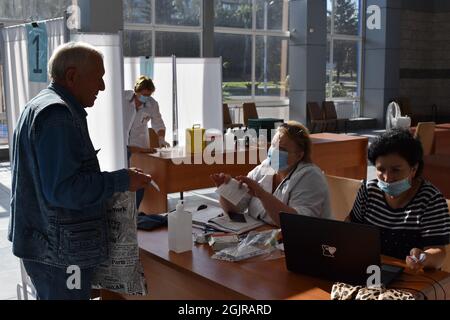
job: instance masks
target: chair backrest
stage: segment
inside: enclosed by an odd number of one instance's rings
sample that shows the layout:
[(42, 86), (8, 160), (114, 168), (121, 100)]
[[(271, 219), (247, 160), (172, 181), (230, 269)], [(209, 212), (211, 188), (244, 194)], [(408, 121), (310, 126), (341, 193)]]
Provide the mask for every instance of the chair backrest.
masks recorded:
[(148, 128), (150, 143), (150, 148), (159, 148), (159, 137), (153, 128)]
[(423, 149), (424, 155), (430, 155), (432, 152), (434, 140), (435, 123), (433, 122), (419, 122), (416, 129), (415, 133), (415, 137), (417, 138), (421, 141)]
[[(443, 270), (450, 273), (450, 245), (447, 245), (446, 250), (446, 257), (442, 266), (442, 270)], [(447, 199), (447, 204), (449, 211), (450, 209), (450, 199)]]
[(255, 103), (251, 102), (249, 103), (244, 103), (243, 106), (243, 112), (244, 122), (245, 126), (248, 126), (248, 119), (259, 119)]
[(307, 111), (309, 115), (310, 120), (313, 121), (319, 120), (323, 120), (323, 115), (319, 105), (317, 102), (307, 102)]
[(337, 119), (337, 114), (334, 102), (332, 101), (323, 101), (322, 105), (324, 117), (326, 119)]
[(352, 208), (358, 192), (361, 186), (361, 180), (347, 178), (328, 175), (326, 175), (329, 190), (330, 198), (330, 203), (332, 212), (335, 218), (340, 221), (344, 221), (350, 212)]
[(226, 125), (232, 124), (232, 122), (229, 110), (228, 105), (227, 103), (223, 103), (223, 119), (224, 127), (225, 129)]

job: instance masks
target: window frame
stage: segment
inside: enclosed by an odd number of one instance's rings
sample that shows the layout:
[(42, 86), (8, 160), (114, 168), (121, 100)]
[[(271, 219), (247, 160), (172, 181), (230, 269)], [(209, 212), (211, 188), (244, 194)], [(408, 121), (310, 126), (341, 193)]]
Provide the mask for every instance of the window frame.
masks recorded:
[[(248, 102), (249, 100), (257, 102), (278, 102), (283, 105), (289, 104), (289, 96), (282, 97), (280, 96), (260, 96), (256, 95), (256, 36), (269, 37), (277, 37), (283, 40), (287, 40), (289, 43), (290, 33), (288, 26), (289, 14), (289, 0), (283, 0), (288, 5), (286, 21), (282, 21), (282, 30), (284, 25), (286, 30), (287, 31), (279, 30), (269, 30), (257, 29), (256, 25), (257, 11), (256, 5), (258, 1), (252, 0), (252, 28), (242, 28), (228, 27), (214, 26), (214, 34), (218, 33), (240, 35), (250, 35), (252, 40), (251, 67), (251, 95), (247, 98), (235, 99), (231, 96), (230, 102), (237, 103)], [(289, 72), (287, 65), (288, 55), (286, 58), (286, 76)], [(288, 50), (287, 55), (290, 54)]]
[[(269, 30), (257, 29), (256, 24), (257, 10), (256, 5), (258, 0), (252, 0), (252, 28), (218, 27), (214, 25), (214, 34), (218, 33), (240, 35), (247, 35), (251, 36), (252, 45), (251, 46), (251, 96), (234, 100), (232, 95), (230, 97), (232, 101), (238, 103), (251, 100), (252, 101), (275, 103), (281, 105), (285, 105), (289, 104), (289, 97), (273, 96), (260, 96), (256, 95), (256, 36), (269, 37), (277, 37), (288, 42), (287, 48), (286, 65), (285, 74), (289, 75), (288, 65), (289, 43), (290, 36), (289, 27), (289, 0), (283, 0), (287, 6), (286, 19), (282, 21), (282, 29), (287, 30)], [(200, 44), (200, 57), (203, 58), (203, 20), (204, 10), (202, 1), (200, 7), (200, 26), (181, 26), (156, 24), (156, 0), (150, 0), (152, 13), (150, 23), (124, 23), (124, 31), (147, 31), (152, 33), (152, 50), (151, 55), (156, 57), (156, 32), (173, 32), (196, 33), (199, 35)]]
[[(359, 45), (358, 56), (357, 86), (356, 97), (352, 98), (348, 97), (333, 97), (331, 89), (329, 95), (327, 95), (325, 90), (326, 99), (334, 101), (351, 101), (358, 102), (360, 106), (358, 116), (361, 116), (363, 108), (362, 102), (364, 71), (364, 42), (365, 36), (366, 6), (366, 0), (359, 0), (359, 12), (358, 35), (354, 35), (340, 34), (335, 32), (334, 24), (334, 20), (336, 4), (336, 0), (330, 0), (332, 4), (330, 27), (330, 33), (327, 29), (327, 43), (330, 42), (330, 48), (329, 55), (327, 58), (326, 63), (330, 62), (330, 66), (333, 66), (334, 60), (334, 41), (349, 41)], [(326, 80), (325, 88), (333, 83), (333, 71), (331, 71)]]

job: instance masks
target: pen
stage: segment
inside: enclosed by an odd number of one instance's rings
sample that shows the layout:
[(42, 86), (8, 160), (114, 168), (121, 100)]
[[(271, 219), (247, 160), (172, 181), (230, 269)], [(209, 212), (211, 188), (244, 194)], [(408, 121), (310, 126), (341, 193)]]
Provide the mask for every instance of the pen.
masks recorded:
[(159, 187), (154, 181), (155, 180), (151, 180), (150, 183), (158, 192), (160, 192), (160, 188)]

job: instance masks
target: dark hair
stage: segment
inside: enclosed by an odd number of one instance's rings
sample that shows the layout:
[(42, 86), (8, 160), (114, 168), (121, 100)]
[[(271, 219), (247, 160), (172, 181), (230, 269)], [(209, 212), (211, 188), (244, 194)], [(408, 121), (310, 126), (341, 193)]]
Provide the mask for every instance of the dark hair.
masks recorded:
[(407, 161), (410, 166), (414, 166), (418, 164), (418, 168), (415, 177), (421, 177), (424, 165), (423, 160), (423, 150), (421, 142), (417, 139), (413, 137), (411, 133), (407, 130), (401, 129), (393, 129), (387, 131), (375, 140), (370, 146), (368, 152), (368, 160), (374, 165), (378, 157), (393, 154), (397, 154)]

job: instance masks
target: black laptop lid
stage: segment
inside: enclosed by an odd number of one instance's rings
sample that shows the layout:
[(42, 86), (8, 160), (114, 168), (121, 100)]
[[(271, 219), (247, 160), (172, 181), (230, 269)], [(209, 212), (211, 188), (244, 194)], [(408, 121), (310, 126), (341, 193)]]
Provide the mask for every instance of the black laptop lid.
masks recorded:
[(380, 249), (379, 232), (377, 228), (373, 226), (309, 217), (295, 214), (281, 213), (280, 217), (287, 269), (291, 271), (336, 281), (340, 281), (353, 284), (365, 284), (370, 274), (367, 274), (367, 267), (371, 265), (380, 265)]

